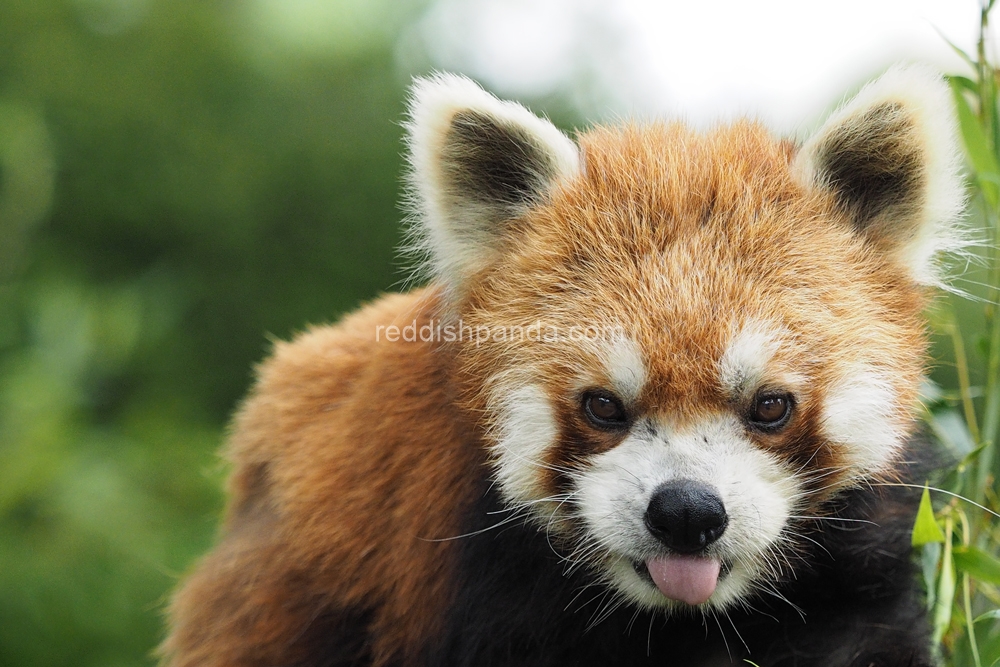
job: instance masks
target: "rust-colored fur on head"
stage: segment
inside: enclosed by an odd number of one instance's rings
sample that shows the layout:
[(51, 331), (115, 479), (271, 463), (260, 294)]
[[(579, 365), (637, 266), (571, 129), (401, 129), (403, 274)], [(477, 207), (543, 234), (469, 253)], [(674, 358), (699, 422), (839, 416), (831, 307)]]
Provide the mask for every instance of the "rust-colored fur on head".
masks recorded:
[[(442, 75), (416, 83), (409, 127), (415, 251), (424, 254), (433, 285), (405, 296), (387, 296), (333, 327), (319, 328), (277, 348), (236, 419), (228, 453), (234, 463), (230, 507), (221, 543), (186, 582), (171, 608), (172, 631), (163, 649), (169, 665), (268, 665), (593, 664), (606, 658), (638, 665), (664, 647), (673, 657), (714, 655), (712, 640), (696, 643), (678, 629), (692, 610), (738, 618), (740, 607), (812, 594), (789, 583), (820, 565), (811, 545), (827, 543), (827, 521), (870, 505), (849, 500), (861, 484), (903, 473), (902, 454), (913, 433), (926, 344), (921, 312), (939, 252), (959, 245), (953, 224), (963, 203), (946, 87), (921, 69), (894, 68), (833, 115), (801, 149), (746, 120), (701, 134), (677, 122), (588, 129), (575, 142), (519, 105), (499, 101), (464, 78)], [(595, 617), (613, 630), (619, 604), (650, 617), (650, 638), (614, 653), (597, 632), (577, 640), (572, 601), (593, 586), (609, 601)], [(832, 620), (825, 631), (860, 656), (898, 631), (916, 639), (892, 640), (913, 664), (922, 664), (921, 629), (901, 602), (865, 626), (884, 630), (851, 633)], [(809, 642), (816, 625), (794, 638), (775, 639), (759, 661)], [(876, 514), (905, 517), (895, 504), (871, 501)], [(655, 613), (673, 620), (657, 642), (652, 637)], [(883, 554), (900, 542), (885, 528)]]

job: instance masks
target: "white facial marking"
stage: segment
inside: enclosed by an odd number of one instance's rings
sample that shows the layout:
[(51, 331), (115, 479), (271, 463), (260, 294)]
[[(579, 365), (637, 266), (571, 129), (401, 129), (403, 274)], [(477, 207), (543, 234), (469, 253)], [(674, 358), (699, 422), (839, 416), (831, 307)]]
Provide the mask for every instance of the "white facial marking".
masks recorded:
[(491, 447), (497, 478), (504, 498), (513, 505), (539, 500), (538, 473), (545, 465), (545, 452), (556, 441), (557, 427), (552, 407), (544, 391), (538, 385), (526, 385), (506, 390), (501, 383), (494, 393), (495, 412), (498, 416), (494, 430), (495, 444)]
[(604, 364), (606, 372), (611, 379), (614, 389), (619, 396), (627, 401), (634, 401), (638, 398), (646, 380), (647, 375), (646, 368), (641, 350), (635, 341), (623, 336), (612, 338), (605, 354)]
[(672, 479), (692, 479), (716, 488), (730, 520), (721, 538), (708, 548), (708, 553), (731, 567), (706, 605), (721, 610), (751, 592), (757, 581), (781, 565), (768, 556), (793, 509), (800, 490), (794, 477), (778, 459), (756, 447), (746, 436), (740, 422), (732, 415), (719, 415), (678, 433), (661, 424), (648, 429), (640, 426), (618, 446), (591, 459), (589, 467), (575, 479), (579, 513), (594, 541), (607, 550), (606, 573), (610, 583), (638, 604), (648, 607), (671, 607), (679, 604), (665, 598), (652, 584), (634, 571), (633, 563), (664, 553), (664, 548), (645, 527), (644, 516), (655, 488)]
[(779, 386), (795, 393), (807, 383), (803, 375), (773, 362), (779, 351), (786, 353), (794, 352), (798, 345), (793, 334), (784, 326), (757, 320), (751, 320), (743, 324), (742, 328), (732, 336), (718, 366), (720, 384), (732, 398), (747, 399), (765, 384)]
[(854, 369), (833, 386), (825, 401), (821, 425), (824, 434), (833, 442), (846, 448), (852, 465), (859, 474), (869, 474), (883, 469), (900, 446), (903, 430), (895, 405), (894, 394), (891, 383), (875, 369), (866, 365)]
[(720, 378), (723, 387), (727, 389), (731, 395), (738, 396), (754, 391), (764, 379), (767, 366), (781, 345), (783, 340), (787, 335), (783, 328), (760, 321), (747, 322), (731, 339), (719, 363)]

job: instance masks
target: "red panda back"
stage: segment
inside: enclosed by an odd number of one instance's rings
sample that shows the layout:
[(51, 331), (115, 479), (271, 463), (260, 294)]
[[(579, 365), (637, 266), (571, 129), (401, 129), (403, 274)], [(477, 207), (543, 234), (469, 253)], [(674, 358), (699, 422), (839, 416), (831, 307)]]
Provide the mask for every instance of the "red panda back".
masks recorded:
[[(440, 616), (433, 612), (447, 605), (453, 542), (474, 472), (483, 459), (456, 412), (448, 366), (430, 342), (386, 341), (384, 327), (420, 327), (431, 321), (435, 300), (431, 292), (387, 296), (332, 327), (314, 328), (290, 343), (277, 343), (273, 356), (258, 369), (258, 383), (236, 417), (227, 453), (233, 465), (228, 512), (219, 547), (205, 559), (174, 600), (170, 613), (176, 622), (162, 650), (171, 666), (299, 664), (318, 652), (382, 664), (399, 660), (435, 631)], [(330, 647), (331, 638), (352, 630), (360, 639), (356, 646), (339, 639)], [(381, 341), (375, 340), (378, 326), (383, 326)]]

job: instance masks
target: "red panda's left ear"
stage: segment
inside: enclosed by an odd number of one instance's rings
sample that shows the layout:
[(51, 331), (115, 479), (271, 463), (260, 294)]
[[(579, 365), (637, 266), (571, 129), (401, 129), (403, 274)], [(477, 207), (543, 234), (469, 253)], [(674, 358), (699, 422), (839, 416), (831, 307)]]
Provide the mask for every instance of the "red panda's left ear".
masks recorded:
[(856, 97), (837, 110), (801, 149), (793, 164), (799, 177), (809, 185), (831, 191), (838, 209), (846, 215), (856, 230), (895, 261), (901, 262), (920, 285), (938, 283), (935, 259), (939, 253), (963, 245), (956, 224), (964, 207), (965, 195), (951, 93), (946, 83), (938, 76), (918, 66), (896, 66), (861, 90)]

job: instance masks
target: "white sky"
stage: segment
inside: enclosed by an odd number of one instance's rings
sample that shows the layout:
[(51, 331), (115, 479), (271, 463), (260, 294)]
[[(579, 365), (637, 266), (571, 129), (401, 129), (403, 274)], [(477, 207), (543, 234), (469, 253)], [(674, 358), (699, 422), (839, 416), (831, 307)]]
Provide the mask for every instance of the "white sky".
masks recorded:
[(433, 67), (468, 73), (502, 96), (529, 98), (560, 92), (568, 95), (588, 116), (678, 114), (699, 125), (738, 115), (755, 115), (786, 133), (809, 125), (851, 90), (897, 61), (924, 61), (946, 72), (966, 72), (964, 64), (942, 37), (973, 53), (978, 29), (979, 7), (977, 0), (795, 0), (615, 0), (439, 0), (414, 29)]

